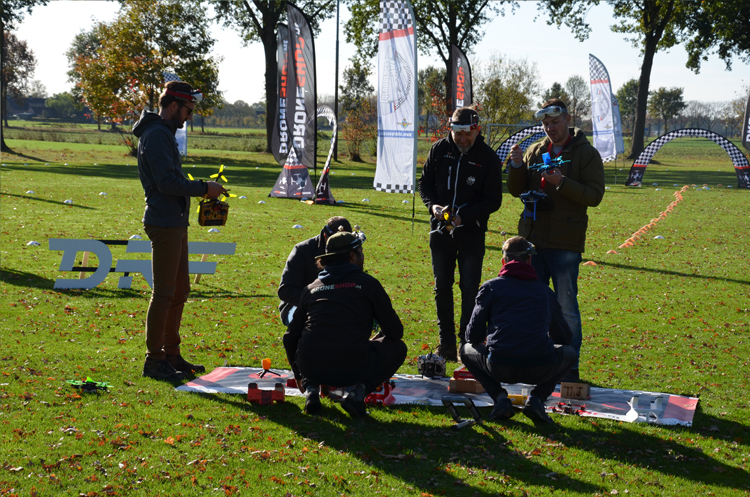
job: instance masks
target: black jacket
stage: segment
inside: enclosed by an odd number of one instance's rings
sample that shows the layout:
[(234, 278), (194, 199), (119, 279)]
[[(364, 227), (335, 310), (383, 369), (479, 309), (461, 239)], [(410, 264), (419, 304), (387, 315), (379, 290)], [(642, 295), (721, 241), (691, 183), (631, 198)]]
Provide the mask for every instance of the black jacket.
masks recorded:
[[(456, 234), (463, 233), (468, 234), (487, 231), (487, 224), (490, 214), (500, 208), (502, 201), (502, 180), (501, 163), (495, 152), (484, 142), (483, 136), (478, 135), (471, 149), (466, 154), (461, 154), (449, 133), (448, 137), (439, 140), (431, 148), (418, 183), (419, 192), (423, 202), (431, 213), (433, 205), (463, 207), (459, 211), (463, 226), (455, 230)], [(437, 229), (438, 221), (431, 214), (431, 230)]]
[(185, 227), (189, 225), (190, 197), (203, 197), (207, 192), (207, 186), (204, 182), (197, 180), (192, 181), (187, 179), (182, 170), (180, 156), (173, 129), (158, 114), (144, 110), (139, 120), (133, 127), (133, 134), (139, 138), (138, 152), (138, 172), (146, 196), (146, 206), (142, 223), (162, 227)]
[[(323, 254), (325, 250), (325, 242), (323, 236), (319, 234), (296, 245), (290, 253), (283, 271), (277, 294), (281, 301), (279, 305), (282, 320), (286, 320), (286, 315), (293, 306), (298, 306), (302, 293), (306, 286), (315, 281), (320, 271), (316, 265), (315, 256)], [(285, 321), (285, 325), (290, 324)]]
[(486, 340), (490, 361), (507, 366), (538, 366), (555, 362), (554, 344), (569, 345), (572, 339), (572, 333), (562, 314), (561, 308), (554, 293), (549, 287), (538, 280), (531, 265), (514, 261), (504, 265), (499, 277), (489, 280), (480, 287), (476, 302), (466, 333), (467, 342), (478, 344)]
[(403, 335), (403, 326), (391, 303), (390, 299), (378, 280), (364, 272), (354, 264), (328, 265), (315, 281), (303, 290), (299, 305), (283, 339), (284, 345), (290, 365), (295, 365), (298, 353), (304, 362), (315, 362), (332, 371), (340, 370), (355, 370), (367, 363), (369, 356), (369, 342), (375, 320), (379, 324), (381, 332), (389, 339), (400, 340)]

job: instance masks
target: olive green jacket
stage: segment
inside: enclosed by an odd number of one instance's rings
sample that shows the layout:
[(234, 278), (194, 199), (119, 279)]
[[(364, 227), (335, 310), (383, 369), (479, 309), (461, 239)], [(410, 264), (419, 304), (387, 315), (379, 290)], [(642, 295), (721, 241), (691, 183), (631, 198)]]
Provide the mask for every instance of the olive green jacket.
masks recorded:
[[(600, 154), (588, 141), (583, 132), (577, 128), (569, 128), (573, 139), (563, 150), (561, 155), (563, 161), (571, 161), (561, 165), (560, 170), (564, 178), (562, 183), (557, 187), (547, 183), (543, 191), (548, 195), (552, 208), (547, 210), (537, 210), (536, 219), (526, 218), (521, 214), (518, 227), (519, 234), (541, 248), (562, 249), (583, 253), (585, 249), (585, 237), (588, 223), (587, 208), (599, 205), (604, 195), (604, 169)], [(543, 141), (532, 145), (525, 153), (522, 166), (517, 168), (510, 165), (507, 183), (509, 194), (518, 198), (523, 192), (540, 189), (541, 175), (538, 171), (529, 171), (527, 166), (543, 163), (542, 154), (548, 151), (549, 139), (545, 137)]]

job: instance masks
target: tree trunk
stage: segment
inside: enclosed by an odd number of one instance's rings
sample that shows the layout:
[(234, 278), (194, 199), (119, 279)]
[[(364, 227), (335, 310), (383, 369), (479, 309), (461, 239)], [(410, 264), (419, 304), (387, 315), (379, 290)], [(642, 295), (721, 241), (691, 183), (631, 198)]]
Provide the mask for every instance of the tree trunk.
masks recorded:
[(201, 132), (204, 133), (205, 133), (204, 122), (204, 117), (201, 113)]
[(628, 159), (636, 159), (644, 148), (644, 135), (650, 79), (650, 75), (656, 50), (658, 40), (655, 36), (648, 34), (646, 37), (644, 48), (644, 54), (639, 81), (637, 96), (635, 124), (634, 123), (632, 146)]

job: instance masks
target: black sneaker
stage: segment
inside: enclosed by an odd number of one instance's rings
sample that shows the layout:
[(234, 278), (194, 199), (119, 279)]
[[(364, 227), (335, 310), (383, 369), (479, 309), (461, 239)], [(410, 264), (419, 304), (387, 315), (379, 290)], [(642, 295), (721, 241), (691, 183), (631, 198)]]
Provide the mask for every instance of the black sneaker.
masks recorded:
[(522, 410), (523, 414), (536, 423), (542, 423), (551, 424), (555, 422), (552, 419), (546, 412), (544, 403), (538, 398), (534, 396), (529, 396), (526, 404)]
[(458, 362), (456, 343), (455, 345), (455, 340), (450, 342), (446, 341), (442, 341), (437, 347), (435, 351), (435, 354), (442, 357), (447, 361)]
[(512, 402), (508, 397), (504, 397), (496, 399), (493, 408), (487, 418), (488, 420), (505, 419), (509, 419), (514, 416), (515, 412)]
[(146, 359), (143, 369), (142, 376), (152, 378), (157, 380), (174, 381), (178, 381), (184, 379), (185, 375), (183, 372), (177, 371), (172, 367), (166, 359), (160, 360)]
[(574, 369), (571, 369), (567, 375), (561, 380), (561, 384), (563, 382), (577, 383), (580, 382), (579, 371), (578, 367)]
[(305, 412), (308, 414), (314, 414), (322, 410), (322, 405), (320, 400), (319, 387), (316, 385), (308, 385), (305, 392), (306, 399), (305, 402)]
[(201, 372), (205, 372), (205, 366), (198, 364), (194, 364), (190, 363), (184, 359), (181, 355), (172, 355), (166, 354), (166, 360), (170, 365), (173, 368), (177, 371), (185, 373)]
[(357, 384), (350, 393), (348, 393), (341, 403), (342, 408), (352, 417), (363, 417), (367, 415), (366, 406), (364, 401), (365, 393), (365, 388), (363, 384)]

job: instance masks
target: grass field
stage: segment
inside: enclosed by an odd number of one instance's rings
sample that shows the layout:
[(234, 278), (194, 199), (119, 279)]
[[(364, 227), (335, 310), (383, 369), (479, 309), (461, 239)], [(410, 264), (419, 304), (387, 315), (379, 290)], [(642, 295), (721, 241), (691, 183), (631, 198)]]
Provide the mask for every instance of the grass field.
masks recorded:
[[(325, 399), (322, 417), (305, 416), (300, 397), (267, 407), (251, 406), (241, 396), (176, 393), (170, 384), (142, 378), (145, 315), (151, 290), (139, 275), (129, 290), (118, 290), (116, 274), (91, 291), (53, 291), (54, 279), (75, 276), (57, 271), (62, 253), (48, 250), (49, 238), (125, 239), (142, 231), (143, 194), (133, 158), (125, 156), (123, 146), (8, 140), (16, 154), (2, 154), (0, 212), (0, 438), (0, 495), (82, 495), (455, 496), (618, 495), (750, 495), (750, 370), (750, 279), (745, 236), (749, 229), (748, 192), (740, 190), (728, 155), (710, 140), (677, 139), (661, 149), (639, 188), (623, 187), (630, 163), (605, 164), (608, 189), (600, 206), (589, 210), (590, 219), (585, 259), (597, 266), (581, 266), (579, 299), (584, 322), (581, 376), (597, 386), (658, 391), (701, 396), (693, 427), (667, 427), (554, 415), (556, 427), (537, 428), (523, 417), (454, 432), (445, 409), (419, 407), (373, 408), (368, 420), (354, 420)], [(194, 285), (182, 325), (184, 355), (211, 368), (226, 365), (257, 366), (268, 356), (276, 368), (287, 368), (275, 293), (285, 259), (294, 244), (318, 233), (328, 216), (343, 215), (366, 231), (365, 268), (382, 282), (404, 324), (409, 357), (399, 372), (416, 373), (416, 357), (437, 345), (426, 209), (410, 195), (385, 194), (371, 190), (375, 164), (342, 161), (332, 164), (331, 189), (340, 206), (317, 206), (266, 197), (280, 171), (270, 155), (243, 151), (195, 150), (185, 162), (186, 171), (204, 180), (224, 163), (232, 192), (248, 199), (232, 199), (229, 222), (216, 234), (192, 223), (190, 240), (237, 242), (236, 255), (209, 257), (218, 262), (217, 273)], [(489, 279), (499, 272), (502, 240), (515, 234), (521, 203), (506, 193), (502, 208), (491, 217), (482, 278)], [(666, 209), (683, 185), (690, 185), (677, 207), (632, 247), (618, 248), (627, 238)], [(107, 393), (79, 395), (64, 380), (88, 377), (114, 385)], [(114, 259), (125, 258), (124, 249), (114, 247)]]

